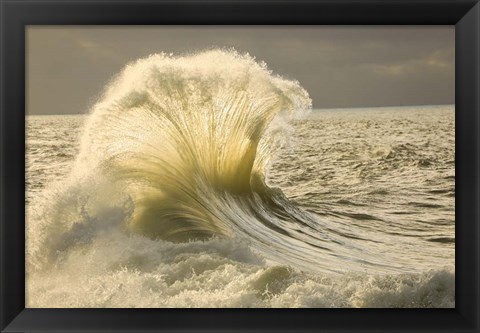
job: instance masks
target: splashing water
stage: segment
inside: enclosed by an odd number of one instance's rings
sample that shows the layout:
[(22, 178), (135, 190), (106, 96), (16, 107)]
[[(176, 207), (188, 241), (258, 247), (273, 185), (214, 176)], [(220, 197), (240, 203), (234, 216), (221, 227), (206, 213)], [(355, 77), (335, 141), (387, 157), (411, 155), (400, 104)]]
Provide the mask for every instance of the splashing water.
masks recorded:
[[(27, 258), (28, 274), (32, 277), (29, 289), (36, 299), (32, 304), (71, 306), (221, 306), (224, 298), (210, 288), (214, 285), (224, 285), (228, 295), (241, 294), (230, 306), (367, 306), (372, 305), (409, 306), (405, 295), (411, 293), (417, 306), (451, 306), (454, 280), (452, 273), (442, 271), (415, 276), (407, 274), (425, 272), (415, 252), (409, 257), (404, 253), (388, 252), (372, 237), (367, 240), (350, 234), (364, 234), (364, 230), (352, 224), (349, 233), (335, 231), (329, 218), (302, 209), (289, 200), (282, 191), (267, 184), (267, 169), (292, 135), (291, 123), (307, 115), (312, 105), (307, 93), (298, 83), (272, 74), (263, 63), (257, 63), (254, 58), (229, 50), (212, 50), (206, 52), (178, 57), (159, 53), (130, 64), (113, 80), (87, 119), (72, 172), (66, 180), (49, 188), (28, 215)], [(367, 274), (397, 274), (385, 292), (390, 303), (371, 290), (364, 295), (358, 290), (353, 298), (325, 295), (335, 285), (368, 280)], [(39, 285), (47, 289), (65, 282), (66, 276), (73, 291), (61, 301), (39, 292)], [(104, 295), (95, 295), (100, 301), (79, 296), (96, 288), (95, 284), (108, 285)], [(427, 290), (431, 283), (446, 285), (435, 301), (425, 299), (432, 296)], [(414, 290), (410, 289), (399, 296), (397, 286), (411, 285), (415, 279), (426, 282)], [(80, 276), (97, 276), (99, 280), (84, 288), (73, 273)], [(207, 297), (207, 302), (190, 303), (180, 295), (189, 290), (189, 299)], [(296, 292), (300, 295), (313, 294), (312, 298), (296, 298), (289, 303), (288, 295)], [(136, 286), (151, 296), (133, 295)], [(241, 280), (230, 286), (221, 276)], [(165, 303), (165, 295), (170, 293), (171, 303)], [(416, 295), (419, 287), (427, 296)], [(52, 270), (60, 270), (62, 274), (52, 274)], [(124, 287), (114, 284), (118, 278)], [(128, 289), (122, 297), (121, 288)]]

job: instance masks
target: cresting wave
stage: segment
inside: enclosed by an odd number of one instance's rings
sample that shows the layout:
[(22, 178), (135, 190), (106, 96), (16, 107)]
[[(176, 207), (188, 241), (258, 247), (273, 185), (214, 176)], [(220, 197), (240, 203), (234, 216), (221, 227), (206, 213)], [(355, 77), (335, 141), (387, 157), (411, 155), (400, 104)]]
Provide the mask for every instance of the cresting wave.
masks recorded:
[[(275, 152), (284, 144), (289, 119), (300, 116), (312, 106), (306, 91), (296, 82), (273, 75), (263, 63), (259, 65), (251, 56), (238, 54), (234, 51), (213, 50), (179, 58), (164, 54), (157, 54), (128, 65), (111, 83), (100, 102), (94, 106), (84, 132), (80, 152), (70, 179), (70, 192), (55, 205), (53, 218), (35, 234), (49, 235), (48, 242), (58, 254), (58, 247), (70, 246), (73, 239), (84, 239), (78, 232), (92, 233), (89, 220), (101, 225), (110, 219), (112, 203), (117, 202), (116, 207), (122, 207), (122, 227), (158, 240), (183, 241), (220, 235), (231, 237), (243, 233), (254, 237), (259, 246), (270, 247), (270, 241), (278, 241), (282, 238), (290, 238), (287, 224), (302, 222), (294, 214), (283, 207), (285, 199), (281, 193), (270, 189), (264, 184), (266, 166)], [(71, 217), (72, 203), (80, 214), (80, 221), (74, 221)], [(274, 237), (266, 242), (262, 235), (272, 232)], [(35, 239), (38, 249), (46, 245), (41, 239)]]
[(271, 156), (281, 143), (281, 126), (269, 127), (274, 119), (286, 120), (302, 110), (308, 109), (311, 103), (307, 93), (299, 84), (272, 75), (264, 65), (258, 64), (250, 57), (222, 51), (213, 51), (196, 55), (176, 58), (162, 54), (149, 57), (128, 66), (108, 89), (102, 101), (95, 106), (87, 126), (75, 172), (79, 174), (93, 167), (114, 178), (113, 182), (124, 184), (135, 205), (130, 227), (153, 238), (172, 240), (182, 240), (219, 234), (231, 235), (232, 229), (223, 213), (226, 201), (246, 198), (264, 189), (264, 170)]
[[(367, 241), (373, 246), (365, 247), (363, 238), (348, 238), (332, 229), (327, 218), (321, 218), (296, 206), (277, 188), (270, 188), (266, 182), (268, 166), (280, 149), (287, 144), (291, 129), (289, 122), (306, 114), (312, 106), (308, 94), (298, 83), (272, 74), (263, 63), (258, 63), (250, 55), (242, 55), (232, 50), (211, 50), (205, 52), (177, 57), (165, 54), (157, 54), (130, 64), (113, 80), (98, 103), (93, 106), (85, 127), (78, 156), (68, 179), (48, 190), (39, 209), (31, 214), (27, 245), (29, 274), (43, 274), (53, 267), (69, 267), (67, 271), (81, 270), (88, 276), (94, 268), (113, 281), (117, 275), (128, 274), (118, 268), (134, 269), (124, 287), (134, 294), (135, 276), (139, 271), (146, 272), (148, 281), (167, 292), (177, 280), (189, 291), (197, 282), (195, 273), (210, 267), (217, 281), (223, 276), (243, 276), (250, 285), (261, 284), (252, 295), (271, 292), (277, 282), (283, 290), (293, 284), (300, 290), (323, 290), (326, 281), (319, 275), (311, 281), (290, 268), (323, 274), (350, 272), (345, 281), (327, 282), (328, 286), (351, 283), (355, 273), (408, 273), (418, 271), (402, 254), (388, 253), (372, 239)], [(419, 278), (425, 280), (423, 288), (440, 283), (442, 289), (435, 304), (451, 305), (454, 275), (441, 271)], [(246, 264), (264, 266), (266, 262), (288, 266), (254, 269)], [(331, 301), (318, 299), (310, 305), (330, 306)], [(66, 282), (60, 276), (47, 282), (53, 286)], [(157, 281), (158, 276), (171, 277), (172, 281)], [(176, 299), (177, 306), (188, 306), (186, 301)], [(246, 306), (267, 306), (258, 303), (248, 301)], [(351, 300), (344, 299), (345, 306), (354, 306)], [(210, 303), (197, 306), (216, 306), (211, 298)], [(230, 267), (232, 260), (239, 262), (238, 266)], [(95, 306), (87, 302), (75, 306)], [(159, 303), (147, 297), (153, 306)], [(404, 298), (395, 305), (402, 306)]]

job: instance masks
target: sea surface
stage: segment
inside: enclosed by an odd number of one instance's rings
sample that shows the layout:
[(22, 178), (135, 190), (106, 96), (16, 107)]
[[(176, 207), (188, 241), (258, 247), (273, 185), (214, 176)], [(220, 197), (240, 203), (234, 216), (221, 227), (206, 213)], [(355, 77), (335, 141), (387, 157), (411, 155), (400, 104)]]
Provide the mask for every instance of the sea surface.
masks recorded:
[[(308, 110), (310, 101), (300, 85), (274, 76), (251, 59), (222, 51), (218, 54), (201, 55), (194, 59), (150, 58), (131, 66), (109, 89), (88, 115), (26, 116), (26, 254), (26, 307), (455, 307), (455, 176), (454, 105)], [(223, 59), (233, 81), (224, 82), (217, 74), (220, 64), (199, 74), (195, 66), (213, 57)], [(220, 80), (219, 84), (202, 85), (198, 82)], [(245, 80), (245, 66), (251, 71)], [(163, 67), (169, 75), (157, 73)], [(280, 93), (283, 105), (277, 108)], [(148, 72), (154, 62), (156, 71)]]

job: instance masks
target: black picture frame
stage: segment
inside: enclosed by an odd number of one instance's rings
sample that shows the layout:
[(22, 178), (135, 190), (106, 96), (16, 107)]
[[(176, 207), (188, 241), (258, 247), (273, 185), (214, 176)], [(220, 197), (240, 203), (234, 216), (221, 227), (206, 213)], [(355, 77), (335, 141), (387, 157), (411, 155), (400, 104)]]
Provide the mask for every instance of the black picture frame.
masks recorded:
[[(275, 331), (370, 332), (374, 331), (409, 332), (479, 332), (479, 251), (480, 155), (479, 148), (480, 118), (480, 3), (470, 0), (386, 0), (382, 1), (344, 0), (329, 1), (285, 0), (228, 0), (166, 0), (162, 1), (126, 0), (0, 0), (1, 43), (0, 94), (1, 99), (0, 128), (0, 144), (1, 279), (0, 332), (107, 331)], [(27, 25), (132, 25), (186, 24), (327, 25), (336, 24), (403, 25), (456, 25), (456, 198), (456, 309), (166, 309), (25, 309), (25, 50), (25, 29)]]

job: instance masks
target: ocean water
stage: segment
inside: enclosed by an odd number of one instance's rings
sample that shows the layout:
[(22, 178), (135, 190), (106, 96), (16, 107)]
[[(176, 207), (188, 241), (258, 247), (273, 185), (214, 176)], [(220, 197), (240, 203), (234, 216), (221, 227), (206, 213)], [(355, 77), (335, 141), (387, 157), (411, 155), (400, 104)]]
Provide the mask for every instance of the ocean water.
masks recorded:
[(300, 83), (279, 78), (249, 56), (229, 51), (214, 50), (181, 58), (160, 54), (132, 63), (113, 81), (87, 115), (27, 116), (26, 121), (26, 303), (27, 307), (455, 307), (455, 232), (454, 105), (318, 110), (310, 110), (311, 101)]

